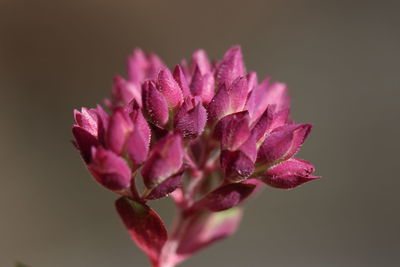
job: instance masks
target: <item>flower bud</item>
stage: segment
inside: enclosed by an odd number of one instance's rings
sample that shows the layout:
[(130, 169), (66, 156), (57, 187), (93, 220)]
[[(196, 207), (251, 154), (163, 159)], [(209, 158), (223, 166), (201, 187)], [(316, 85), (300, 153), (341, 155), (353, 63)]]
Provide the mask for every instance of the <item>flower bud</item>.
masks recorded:
[(246, 105), (245, 109), (248, 110), (253, 122), (257, 121), (265, 111), (269, 105), (275, 105), (275, 113), (285, 109), (289, 108), (290, 101), (287, 90), (287, 86), (285, 84), (276, 82), (269, 85), (269, 79), (265, 79), (261, 84), (255, 87), (249, 95)]
[(219, 140), (220, 140), (222, 149), (228, 149), (233, 151), (238, 149), (248, 138), (250, 136), (249, 121), (249, 116), (247, 111), (243, 111), (241, 112), (235, 113), (228, 115), (221, 119), (215, 127), (214, 133), (214, 137)]
[(150, 153), (149, 157), (143, 167), (142, 172), (144, 183), (148, 189), (152, 189), (161, 183), (169, 177), (177, 173), (180, 169), (182, 165), (183, 161), (183, 147), (181, 135), (177, 133), (173, 133), (164, 137), (155, 144)]
[(123, 109), (119, 108), (114, 111), (110, 118), (107, 134), (106, 139), (107, 137), (107, 144), (109, 148), (117, 154), (122, 154), (124, 151), (124, 147), (129, 136), (133, 130), (133, 123), (129, 117)]
[(282, 126), (286, 125), (288, 120), (289, 112), (288, 108), (275, 113), (275, 105), (269, 105), (266, 110), (254, 126), (252, 130), (252, 135), (254, 135), (259, 147), (263, 143), (266, 137), (275, 129)]
[(225, 116), (229, 114), (237, 112), (242, 111), (245, 105), (248, 93), (249, 87), (248, 89), (247, 79), (244, 77), (238, 77), (232, 84), (230, 87), (227, 87), (223, 84), (219, 89), (214, 97), (208, 107), (208, 111), (212, 120), (216, 121)]
[(169, 114), (167, 102), (162, 93), (157, 90), (156, 85), (153, 81), (148, 81), (143, 84), (143, 106), (146, 114), (153, 123), (157, 126), (161, 127), (165, 125), (168, 121)]
[(304, 183), (321, 177), (319, 176), (313, 176), (312, 174), (315, 170), (313, 166), (309, 162), (299, 159), (291, 158), (272, 167), (268, 170), (262, 180), (267, 184), (273, 187), (284, 189), (288, 189), (296, 187)]
[(177, 188), (181, 185), (183, 172), (182, 171), (166, 179), (161, 183), (154, 187), (145, 198), (147, 200), (151, 200), (158, 199), (164, 197), (173, 192)]
[(132, 55), (128, 58), (128, 73), (129, 81), (130, 81), (134, 83), (141, 84), (146, 78), (146, 72), (149, 64), (146, 57), (145, 53), (140, 49), (139, 50), (138, 48), (134, 50)]
[(304, 142), (308, 135), (312, 127), (310, 124), (294, 124), (292, 125), (288, 125), (277, 128), (265, 139), (264, 143), (260, 146), (257, 159), (258, 163), (269, 165), (274, 164), (279, 161), (282, 161), (288, 159), (298, 152), (300, 147)]
[(248, 85), (248, 92), (251, 92), (258, 84), (258, 80), (257, 73), (252, 71), (248, 73), (246, 79), (247, 77)]
[(248, 197), (252, 194), (256, 187), (261, 186), (262, 183), (258, 180), (252, 179), (253, 180), (248, 180), (238, 183), (234, 183), (221, 186), (213, 191), (209, 193), (202, 199), (197, 202), (194, 207), (196, 209), (207, 209), (214, 212), (221, 211), (229, 209), (238, 205)]
[(222, 150), (220, 158), (221, 162), (221, 167), (224, 173), (225, 178), (227, 181), (236, 182), (241, 181), (247, 178), (254, 172), (255, 168), (255, 162), (257, 154), (257, 150), (255, 140), (253, 136), (250, 136), (245, 143), (240, 146), (237, 151), (226, 150)]
[(201, 102), (201, 99), (197, 97), (191, 98), (193, 97), (188, 97), (182, 105), (178, 110), (174, 118), (174, 126), (176, 130), (182, 132), (184, 137), (195, 138), (200, 135), (203, 131), (206, 124), (207, 118), (207, 113)]
[(188, 96), (191, 95), (187, 79), (181, 66), (179, 65), (177, 65), (174, 70), (173, 75), (174, 78), (181, 88), (183, 97), (184, 99)]
[(183, 96), (181, 87), (179, 85), (175, 80), (172, 75), (168, 68), (164, 68), (166, 69), (161, 70), (158, 75), (158, 80), (157, 87), (159, 91), (163, 94), (170, 108), (174, 109), (180, 106), (183, 101)]
[(114, 153), (112, 151), (106, 150), (100, 147), (97, 148), (93, 147), (92, 150), (92, 159), (88, 167), (90, 171), (96, 180), (105, 187), (109, 189), (114, 191), (118, 191), (126, 189), (130, 187), (131, 181), (131, 171), (124, 159), (118, 156)]
[(132, 110), (129, 115), (134, 125), (134, 128), (127, 140), (126, 147), (129, 157), (134, 166), (134, 167), (142, 164), (147, 158), (149, 150), (151, 134), (151, 131), (148, 124), (145, 119), (140, 109), (137, 104), (133, 103)]
[(196, 66), (194, 72), (190, 86), (192, 96), (200, 96), (204, 104), (208, 104), (212, 99), (214, 95), (215, 89), (214, 81), (214, 77), (211, 72), (205, 72), (203, 75), (198, 66)]
[(222, 60), (218, 66), (216, 76), (218, 85), (225, 84), (228, 88), (232, 83), (237, 78), (245, 75), (245, 68), (242, 54), (240, 46), (233, 46), (226, 52)]
[(114, 84), (112, 90), (113, 105), (116, 106), (120, 106), (120, 107), (124, 106), (130, 102), (134, 99), (141, 105), (142, 101), (141, 96), (141, 89), (138, 83), (134, 83), (126, 81), (126, 80), (119, 76), (115, 76), (114, 79)]
[(91, 147), (99, 145), (104, 143), (104, 138), (105, 128), (108, 124), (108, 116), (105, 112), (100, 105), (96, 109), (92, 109), (82, 108), (81, 111), (74, 110), (75, 125), (74, 123), (72, 131), (75, 138), (74, 144), (80, 151), (83, 159), (87, 164), (91, 159)]
[(211, 71), (211, 64), (206, 52), (203, 50), (202, 49), (195, 51), (192, 55), (192, 62), (191, 60), (192, 66), (193, 71), (196, 67), (197, 66), (201, 74), (210, 73)]

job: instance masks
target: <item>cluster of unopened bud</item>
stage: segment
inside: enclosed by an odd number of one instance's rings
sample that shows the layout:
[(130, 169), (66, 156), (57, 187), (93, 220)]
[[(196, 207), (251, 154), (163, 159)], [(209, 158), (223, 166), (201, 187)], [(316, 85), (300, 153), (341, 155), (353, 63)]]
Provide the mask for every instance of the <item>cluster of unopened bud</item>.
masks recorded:
[[(242, 202), (266, 184), (273, 187), (287, 189), (292, 188), (319, 177), (312, 175), (314, 167), (304, 160), (293, 158), (311, 130), (311, 124), (296, 124), (289, 117), (289, 99), (286, 85), (266, 79), (259, 83), (255, 72), (246, 73), (240, 47), (235, 46), (228, 50), (221, 61), (211, 62), (202, 49), (194, 53), (189, 64), (183, 61), (171, 72), (155, 54), (145, 54), (138, 48), (128, 60), (128, 79), (117, 76), (114, 81), (111, 99), (105, 101), (107, 112), (99, 105), (95, 108), (76, 110), (73, 128), (74, 142), (92, 175), (100, 184), (122, 196), (116, 203), (118, 212), (136, 243), (149, 257), (154, 267), (173, 266), (203, 247), (234, 232), (240, 220)], [(162, 198), (170, 195), (178, 208), (178, 228), (168, 233), (161, 219), (147, 203), (151, 200)], [(143, 179), (141, 188), (138, 179)]]

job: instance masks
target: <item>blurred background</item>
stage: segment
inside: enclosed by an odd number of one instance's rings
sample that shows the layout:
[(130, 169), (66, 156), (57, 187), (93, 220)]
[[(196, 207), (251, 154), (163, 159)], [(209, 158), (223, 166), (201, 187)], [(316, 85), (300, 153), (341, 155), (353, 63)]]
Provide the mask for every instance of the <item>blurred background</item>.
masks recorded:
[[(247, 68), (258, 72), (260, 78), (268, 75), (289, 85), (293, 99), (293, 113), (296, 121), (313, 123), (315, 127), (299, 156), (313, 162), (322, 178), (290, 192), (269, 188), (248, 204), (243, 223), (235, 236), (201, 252), (181, 266), (185, 267), (216, 266), (288, 267), (339, 266), (400, 266), (400, 204), (398, 160), (400, 128), (399, 90), (400, 32), (399, 1), (359, 1), (283, 0), (209, 1), (59, 0), (0, 0), (0, 175), (0, 266), (13, 266), (16, 259), (34, 267), (72, 267), (148, 266), (147, 259), (132, 243), (114, 210), (113, 202), (116, 196), (100, 187), (92, 180), (71, 143), (72, 109), (84, 106), (93, 106), (109, 95), (113, 74), (125, 74), (125, 59), (135, 46), (157, 53), (170, 67), (199, 48), (205, 48), (212, 58), (220, 58), (228, 47), (234, 44), (242, 45)], [(168, 217), (172, 207), (169, 202), (160, 201), (155, 204), (161, 215)]]

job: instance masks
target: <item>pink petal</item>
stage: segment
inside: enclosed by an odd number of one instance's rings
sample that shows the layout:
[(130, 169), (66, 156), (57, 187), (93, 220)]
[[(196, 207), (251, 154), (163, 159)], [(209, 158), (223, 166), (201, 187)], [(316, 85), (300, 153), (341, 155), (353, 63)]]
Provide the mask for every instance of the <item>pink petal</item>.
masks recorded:
[(106, 138), (108, 147), (116, 153), (119, 154), (123, 153), (124, 147), (126, 141), (133, 129), (133, 125), (132, 122), (125, 112), (121, 109), (116, 109), (111, 116), (109, 121), (109, 125)]
[(203, 102), (203, 103), (208, 104), (212, 99), (214, 95), (215, 88), (214, 80), (214, 76), (209, 72), (202, 74), (199, 67), (196, 67), (193, 76), (190, 86), (191, 92), (193, 96), (200, 96)]
[(149, 53), (147, 56), (148, 64), (148, 66), (146, 74), (146, 79), (151, 80), (156, 80), (158, 75), (161, 70), (166, 68), (166, 66), (163, 62), (157, 55), (153, 53)]
[(161, 183), (152, 189), (149, 194), (144, 198), (147, 200), (152, 200), (162, 198), (176, 190), (181, 184), (182, 180), (182, 172), (179, 173), (170, 177), (166, 179)]
[(249, 89), (248, 86), (247, 79), (244, 77), (238, 77), (233, 83), (230, 89), (229, 90), (230, 100), (230, 104), (231, 110), (236, 111), (234, 112), (242, 111), (246, 102)]
[(316, 179), (321, 177), (311, 175), (315, 170), (311, 163), (300, 159), (293, 158), (278, 164), (270, 168), (266, 173), (263, 179), (265, 183), (273, 187), (284, 189), (288, 189), (296, 187), (306, 182)]
[(89, 110), (86, 108), (82, 108), (81, 111), (75, 110), (74, 111), (74, 116), (76, 124), (82, 128), (95, 137), (99, 136), (98, 135), (98, 120), (97, 115), (94, 110)]
[(247, 140), (250, 135), (249, 122), (249, 116), (247, 110), (242, 112), (234, 113), (226, 116), (220, 120), (216, 126), (215, 125), (214, 136), (221, 141), (221, 146), (223, 149), (236, 150)]
[(166, 69), (161, 70), (158, 75), (158, 89), (164, 96), (167, 101), (168, 105), (172, 108), (176, 108), (180, 106), (183, 101), (183, 96), (181, 88), (177, 82), (176, 82), (168, 68), (164, 68)]
[(192, 56), (192, 62), (193, 70), (197, 65), (199, 69), (201, 74), (203, 74), (211, 72), (211, 64), (206, 52), (204, 50), (200, 49), (200, 50), (195, 51)]
[(248, 90), (248, 86), (247, 81), (245, 77), (238, 77), (232, 84), (229, 88), (224, 85), (220, 86), (219, 89), (214, 97), (208, 107), (210, 118), (214, 121), (218, 120), (223, 117), (232, 113), (242, 111), (245, 105), (247, 98)]
[(242, 54), (240, 46), (233, 46), (226, 52), (222, 60), (217, 69), (216, 77), (219, 85), (225, 84), (228, 88), (232, 83), (237, 78), (245, 75), (245, 68)]
[(88, 164), (91, 160), (91, 148), (97, 146), (99, 143), (96, 137), (91, 134), (86, 130), (80, 127), (75, 125), (72, 129), (72, 132), (75, 138), (77, 148), (78, 148), (84, 161)]
[(289, 110), (285, 109), (275, 113), (275, 105), (269, 105), (266, 110), (262, 115), (255, 125), (252, 130), (252, 135), (254, 135), (258, 144), (261, 145), (265, 139), (273, 130), (286, 124), (288, 120)]
[(258, 80), (257, 73), (252, 71), (247, 74), (248, 88), (248, 92), (251, 92), (258, 84)]
[(106, 132), (108, 128), (109, 120), (109, 116), (103, 108), (99, 105), (97, 105), (97, 107), (95, 110), (97, 115), (98, 127), (98, 138), (100, 143), (104, 145), (106, 141)]
[(137, 105), (129, 114), (132, 121), (134, 125), (135, 129), (135, 130), (139, 131), (144, 138), (145, 139), (145, 143), (148, 145), (150, 144), (151, 132), (150, 128), (146, 120), (143, 115), (142, 111), (141, 110)]
[(146, 205), (141, 203), (129, 200), (125, 198), (119, 198), (115, 203), (117, 211), (129, 233), (130, 237), (134, 240), (137, 246), (145, 252), (153, 264), (157, 264), (161, 251), (168, 238), (167, 231), (163, 222), (156, 212)]
[(253, 173), (255, 169), (255, 165), (253, 160), (247, 155), (243, 151), (237, 150), (238, 151), (223, 150), (220, 157), (221, 161), (221, 167), (224, 173), (225, 179), (229, 181), (235, 182), (244, 180), (248, 177)]
[(249, 112), (253, 122), (258, 120), (258, 119), (264, 112), (269, 105), (275, 105), (275, 112), (285, 109), (289, 109), (290, 100), (288, 94), (286, 85), (282, 83), (275, 83), (268, 85), (269, 79), (265, 79), (259, 86), (256, 86), (249, 96), (246, 106), (246, 108)]
[(130, 81), (135, 83), (140, 84), (145, 80), (146, 76), (146, 71), (148, 67), (148, 64), (147, 59), (143, 51), (139, 48), (135, 49), (133, 53), (128, 59), (128, 73), (129, 79)]
[(96, 149), (97, 148), (92, 147), (92, 160), (88, 166), (89, 170), (97, 181), (105, 187), (111, 190), (115, 191), (119, 191), (130, 187), (131, 179), (131, 171), (124, 159), (116, 155), (112, 151), (106, 150), (100, 147)]
[(143, 84), (143, 103), (144, 109), (147, 115), (152, 122), (157, 126), (161, 127), (167, 123), (169, 115), (168, 106), (167, 102), (163, 95), (157, 90), (156, 85), (153, 81), (148, 81)]
[(112, 89), (112, 93), (113, 103), (116, 106), (124, 106), (130, 102), (134, 99), (141, 105), (142, 101), (141, 96), (141, 89), (139, 85), (135, 83), (129, 82), (119, 76), (115, 76), (114, 79), (114, 85)]
[(180, 65), (177, 65), (174, 70), (173, 74), (174, 78), (181, 88), (183, 96), (184, 100), (187, 96), (191, 95), (188, 82), (186, 77)]
[(155, 187), (169, 177), (177, 173), (181, 167), (183, 162), (183, 145), (181, 135), (176, 133), (165, 136), (154, 145), (152, 149), (149, 157), (144, 165), (142, 170), (142, 174), (146, 187), (150, 189)]
[(207, 209), (211, 211), (221, 211), (226, 210), (238, 205), (248, 197), (256, 188), (257, 184), (245, 181), (240, 183), (235, 183), (224, 185), (216, 189), (208, 194), (202, 199), (195, 204), (195, 208), (200, 209)]
[(231, 113), (230, 106), (231, 108), (230, 98), (228, 90), (225, 85), (222, 85), (212, 99), (207, 108), (210, 120), (213, 121), (217, 121), (223, 117)]
[(137, 166), (143, 164), (147, 158), (147, 157), (149, 150), (149, 145), (146, 137), (139, 131), (135, 128), (135, 129), (130, 135), (128, 139), (126, 144), (128, 155), (134, 166)]
[(199, 98), (188, 98), (178, 110), (174, 118), (174, 128), (178, 131), (182, 132), (183, 136), (190, 138), (195, 138), (200, 135), (203, 131), (206, 124), (207, 118), (207, 114), (206, 110), (203, 106)]
[(275, 130), (269, 135), (261, 146), (258, 153), (258, 157), (257, 161), (268, 165), (273, 164), (278, 161), (286, 160), (291, 157), (296, 153), (307, 137), (313, 125), (307, 124), (294, 124), (280, 127)]

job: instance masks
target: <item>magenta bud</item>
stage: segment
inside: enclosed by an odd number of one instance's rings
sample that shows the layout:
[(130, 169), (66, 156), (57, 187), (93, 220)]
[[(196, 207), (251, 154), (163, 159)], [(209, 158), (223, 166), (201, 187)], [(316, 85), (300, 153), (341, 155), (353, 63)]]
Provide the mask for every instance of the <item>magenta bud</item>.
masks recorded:
[(179, 133), (173, 133), (175, 134), (170, 134), (164, 137), (155, 144), (150, 153), (149, 157), (143, 167), (142, 172), (144, 183), (148, 189), (152, 189), (164, 181), (169, 177), (177, 173), (180, 169), (182, 165), (183, 161), (183, 147), (182, 138)]
[(257, 162), (268, 165), (275, 164), (276, 162), (288, 159), (298, 152), (300, 147), (304, 142), (312, 128), (312, 125), (308, 124), (291, 124), (293, 125), (288, 125), (277, 128), (266, 138), (264, 142), (260, 147), (258, 153), (258, 157)]
[(112, 151), (106, 150), (100, 147), (97, 148), (93, 147), (92, 150), (92, 159), (88, 167), (94, 178), (101, 184), (105, 187), (113, 191), (118, 191), (126, 189), (130, 187), (131, 181), (131, 171), (125, 160), (114, 153)]
[(242, 216), (242, 209), (238, 207), (220, 212), (206, 212), (208, 211), (201, 212), (191, 218), (188, 222), (183, 234), (177, 250), (177, 257), (176, 262), (180, 262), (201, 249), (211, 245), (217, 241), (230, 236), (234, 234), (240, 223)]
[(238, 205), (243, 201), (249, 196), (251, 195), (258, 185), (257, 180), (251, 180), (250, 182), (246, 181), (224, 185), (207, 194), (204, 198), (198, 201), (195, 205), (195, 209), (207, 209), (214, 212), (221, 211), (229, 209)]
[(183, 97), (184, 100), (187, 96), (191, 95), (188, 82), (183, 70), (181, 66), (179, 65), (177, 65), (174, 70), (173, 74), (174, 78), (181, 88)]
[(257, 149), (255, 140), (254, 136), (250, 136), (236, 151), (222, 150), (220, 158), (221, 166), (224, 173), (225, 178), (227, 181), (236, 182), (241, 181), (247, 178), (254, 172), (255, 168), (255, 163), (257, 155)]
[(256, 73), (252, 71), (247, 74), (248, 88), (248, 92), (251, 92), (258, 84), (258, 77)]
[(206, 110), (202, 104), (200, 98), (196, 97), (193, 98), (189, 96), (178, 110), (174, 118), (174, 126), (176, 130), (182, 132), (183, 136), (190, 138), (195, 138), (200, 135), (203, 131), (206, 124), (207, 118), (207, 114)]
[(275, 105), (269, 105), (266, 110), (254, 126), (252, 130), (252, 135), (254, 135), (258, 145), (262, 144), (267, 136), (275, 129), (282, 126), (286, 125), (287, 121), (288, 121), (289, 111), (288, 109), (280, 110), (282, 111), (275, 112)]
[(245, 75), (245, 68), (242, 54), (240, 46), (233, 46), (226, 52), (224, 56), (217, 69), (216, 75), (217, 79), (219, 85), (225, 84), (228, 88), (237, 78)]
[(192, 62), (191, 60), (192, 65), (192, 69), (195, 69), (197, 65), (201, 74), (203, 74), (211, 72), (211, 64), (206, 52), (203, 50), (202, 49), (195, 51), (192, 55)]
[(114, 84), (112, 89), (112, 93), (113, 105), (116, 106), (124, 106), (130, 102), (134, 99), (141, 105), (142, 101), (141, 96), (141, 89), (139, 85), (139, 84), (126, 81), (126, 80), (119, 76), (115, 76), (114, 79)]
[(250, 94), (246, 104), (246, 108), (249, 112), (252, 122), (257, 121), (265, 111), (269, 105), (275, 105), (275, 113), (285, 109), (289, 108), (290, 101), (287, 90), (287, 86), (285, 84), (276, 82), (272, 84), (269, 84), (269, 79), (265, 79), (262, 83), (254, 88)]
[(117, 154), (122, 154), (124, 151), (124, 147), (127, 140), (129, 136), (133, 130), (133, 124), (130, 118), (123, 109), (119, 108), (114, 111), (110, 118), (108, 128), (107, 134), (106, 138), (108, 147)]
[(227, 150), (223, 150), (220, 157), (221, 163), (221, 168), (223, 169), (224, 175), (226, 180), (234, 182), (241, 181), (248, 177), (254, 172), (255, 168), (255, 164), (253, 160), (244, 152), (240, 150), (234, 151)]
[(109, 116), (103, 108), (99, 105), (97, 105), (96, 109), (94, 109), (96, 112), (98, 120), (98, 138), (100, 143), (104, 145), (106, 141), (105, 142), (106, 136), (106, 132), (108, 128), (109, 120)]
[(141, 49), (136, 48), (133, 52), (133, 53), (128, 59), (128, 76), (130, 81), (134, 83), (141, 84), (146, 78), (146, 71), (148, 67), (148, 64), (146, 56), (144, 53)]
[(142, 164), (147, 158), (149, 150), (151, 134), (151, 131), (140, 109), (137, 108), (130, 113), (130, 116), (134, 124), (134, 128), (127, 141), (126, 146), (129, 157), (135, 168), (136, 167)]
[(247, 80), (245, 77), (237, 77), (239, 78), (235, 79), (229, 91), (230, 105), (231, 110), (236, 111), (234, 112), (241, 111), (242, 111), (245, 105), (247, 98), (247, 97), (249, 90)]
[(230, 113), (234, 113), (230, 109), (231, 105), (230, 104), (230, 98), (228, 90), (225, 85), (226, 84), (222, 84), (219, 88), (215, 95), (212, 99), (207, 108), (208, 113), (211, 121), (215, 122), (219, 120)]
[(80, 152), (81, 155), (83, 159), (86, 163), (90, 162), (92, 157), (91, 152), (92, 147), (96, 147), (99, 143), (98, 139), (86, 130), (80, 127), (81, 126), (74, 125), (72, 129), (72, 132), (75, 138), (74, 144)]
[(174, 191), (181, 185), (183, 172), (179, 172), (178, 174), (173, 175), (169, 177), (152, 189), (149, 193), (145, 198), (147, 200), (152, 200), (161, 198), (166, 196)]
[(130, 135), (127, 140), (126, 146), (129, 157), (130, 161), (131, 160), (135, 167), (142, 164), (146, 159), (148, 154), (149, 148), (149, 144), (147, 141), (146, 137), (139, 131), (135, 129)]
[(157, 126), (161, 127), (165, 125), (168, 121), (169, 114), (167, 102), (162, 93), (157, 90), (156, 85), (153, 81), (148, 81), (143, 84), (143, 104), (146, 114), (152, 122)]
[(247, 111), (241, 111), (243, 112), (234, 113), (226, 116), (219, 121), (215, 127), (214, 133), (214, 137), (220, 140), (222, 149), (236, 150), (247, 140), (250, 135), (249, 122), (249, 116)]
[(162, 220), (154, 210), (144, 204), (121, 197), (116, 201), (115, 205), (121, 219), (128, 231), (130, 236), (141, 250), (142, 249), (147, 255), (154, 266), (159, 266), (158, 262), (162, 249), (167, 241), (168, 235), (166, 228)]
[(146, 71), (146, 79), (149, 80), (156, 80), (158, 75), (161, 70), (166, 68), (166, 66), (163, 62), (157, 55), (153, 53), (149, 53), (147, 56), (148, 63), (148, 67)]
[(193, 96), (200, 96), (204, 104), (208, 104), (212, 99), (214, 95), (215, 90), (214, 77), (211, 72), (207, 72), (203, 74), (198, 66), (196, 66), (194, 72), (190, 86), (191, 92)]
[(248, 85), (246, 77), (238, 77), (232, 84), (230, 87), (227, 87), (223, 84), (219, 89), (214, 97), (208, 107), (210, 117), (214, 122), (225, 116), (229, 114), (242, 111), (245, 105), (247, 99), (248, 91)]
[(83, 107), (81, 110), (82, 111), (74, 110), (74, 118), (77, 126), (78, 126), (86, 131), (95, 137), (99, 136), (98, 135), (98, 118), (97, 111), (94, 109), (88, 109)]
[(321, 177), (319, 176), (313, 176), (312, 174), (315, 170), (312, 164), (304, 160), (299, 159), (291, 158), (272, 167), (268, 170), (262, 180), (267, 184), (273, 187), (284, 189), (290, 189), (298, 186), (304, 183)]
[(168, 103), (169, 107), (174, 109), (180, 106), (183, 101), (183, 97), (182, 90), (178, 83), (176, 82), (168, 68), (164, 68), (166, 69), (161, 70), (158, 75), (158, 89), (164, 96)]

